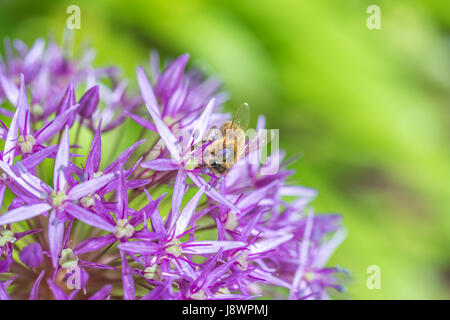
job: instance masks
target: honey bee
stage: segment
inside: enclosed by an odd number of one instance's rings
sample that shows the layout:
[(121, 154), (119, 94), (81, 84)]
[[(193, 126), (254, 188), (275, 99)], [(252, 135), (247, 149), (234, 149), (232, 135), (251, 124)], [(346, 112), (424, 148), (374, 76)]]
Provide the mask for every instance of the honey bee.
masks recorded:
[(246, 138), (244, 131), (247, 127), (249, 119), (249, 108), (247, 103), (242, 103), (234, 115), (232, 121), (227, 121), (222, 124), (219, 131), (216, 127), (212, 128), (213, 133), (215, 131), (214, 137), (210, 140), (210, 144), (205, 148), (204, 153), (205, 166), (216, 175), (222, 176), (226, 174), (233, 166), (245, 153)]

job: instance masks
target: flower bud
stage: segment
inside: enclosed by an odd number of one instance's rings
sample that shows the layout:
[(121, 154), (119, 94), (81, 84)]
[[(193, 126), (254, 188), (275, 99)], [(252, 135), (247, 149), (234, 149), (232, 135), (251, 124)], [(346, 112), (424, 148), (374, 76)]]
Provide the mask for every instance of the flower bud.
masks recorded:
[(88, 90), (79, 101), (80, 106), (79, 109), (79, 114), (84, 118), (88, 118), (91, 116), (98, 106), (99, 100), (99, 88), (98, 86), (94, 86)]
[(20, 256), (20, 260), (26, 265), (32, 268), (37, 268), (41, 266), (43, 260), (42, 249), (40, 244), (36, 243), (32, 243), (21, 250), (19, 256)]

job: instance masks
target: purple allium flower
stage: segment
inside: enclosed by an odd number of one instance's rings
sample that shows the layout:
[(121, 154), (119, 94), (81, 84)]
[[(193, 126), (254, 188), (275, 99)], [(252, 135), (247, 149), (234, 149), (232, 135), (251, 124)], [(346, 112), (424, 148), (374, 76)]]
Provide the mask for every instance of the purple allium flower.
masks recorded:
[[(126, 79), (121, 79), (116, 68), (93, 69), (92, 52), (88, 51), (81, 60), (67, 59), (62, 49), (52, 42), (46, 49), (44, 40), (38, 39), (30, 49), (19, 40), (7, 45), (6, 60), (0, 64), (0, 138), (5, 142), (0, 157), (0, 203), (5, 208), (0, 215), (0, 273), (9, 273), (0, 282), (0, 299), (196, 299), (251, 299), (255, 298), (326, 299), (331, 292), (344, 290), (338, 274), (347, 274), (343, 268), (327, 266), (328, 258), (346, 236), (339, 214), (315, 214), (310, 204), (316, 195), (315, 190), (293, 184), (290, 178), (295, 171), (288, 169), (283, 151), (275, 151), (262, 162), (252, 163), (251, 158), (262, 159), (261, 150), (252, 147), (221, 179), (199, 163), (209, 142), (202, 138), (211, 130), (231, 118), (220, 110), (227, 94), (219, 92), (220, 82), (213, 78), (206, 79), (196, 70), (185, 71), (189, 56), (184, 54), (160, 70), (158, 54), (151, 53), (151, 82), (142, 67), (136, 69), (140, 95), (130, 94)], [(113, 161), (102, 167), (104, 132), (118, 128), (130, 116), (153, 143), (148, 148), (145, 139), (133, 140)], [(86, 154), (79, 154), (79, 132), (83, 126), (94, 133)], [(265, 118), (261, 116), (256, 129), (265, 129)], [(249, 147), (260, 139), (258, 135), (246, 142)], [(287, 295), (282, 298), (276, 288), (283, 288)], [(274, 165), (280, 169), (267, 175), (267, 171)], [(101, 80), (107, 78), (112, 85), (107, 86)]]
[(43, 258), (42, 249), (40, 244), (38, 243), (32, 243), (27, 246), (21, 250), (19, 256), (20, 256), (20, 260), (26, 265), (32, 268), (38, 268), (41, 266)]

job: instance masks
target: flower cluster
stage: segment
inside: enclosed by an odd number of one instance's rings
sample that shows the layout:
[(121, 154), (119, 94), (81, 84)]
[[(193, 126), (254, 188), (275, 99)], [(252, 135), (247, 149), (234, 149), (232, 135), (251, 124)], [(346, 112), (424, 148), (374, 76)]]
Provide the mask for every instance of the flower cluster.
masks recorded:
[[(332, 290), (343, 291), (337, 276), (345, 270), (326, 266), (329, 257), (345, 236), (339, 215), (315, 215), (309, 204), (316, 194), (315, 190), (292, 184), (288, 181), (292, 173), (282, 151), (276, 151), (262, 161), (251, 163), (247, 158), (260, 150), (249, 150), (220, 178), (206, 166), (192, 164), (192, 153), (201, 154), (212, 141), (203, 138), (209, 130), (230, 119), (230, 115), (220, 110), (228, 95), (220, 91), (220, 82), (195, 70), (185, 71), (189, 56), (184, 54), (161, 69), (158, 54), (152, 53), (150, 62), (151, 82), (141, 66), (136, 70), (140, 94), (129, 94), (126, 81), (121, 80), (117, 68), (92, 68), (93, 53), (88, 50), (80, 59), (69, 59), (62, 49), (52, 42), (48, 46), (39, 38), (30, 49), (22, 41), (7, 42), (5, 59), (0, 59), (0, 138), (4, 142), (0, 162), (0, 203), (3, 209), (0, 217), (0, 299), (250, 299), (258, 297), (301, 299), (325, 299)], [(107, 165), (102, 166), (102, 140), (105, 132), (123, 126), (128, 117), (140, 126), (142, 140), (132, 142)], [(81, 130), (93, 132), (87, 156), (77, 154)], [(268, 175), (263, 170), (273, 162), (281, 163), (278, 172)], [(257, 130), (265, 127), (264, 117), (259, 117)]]

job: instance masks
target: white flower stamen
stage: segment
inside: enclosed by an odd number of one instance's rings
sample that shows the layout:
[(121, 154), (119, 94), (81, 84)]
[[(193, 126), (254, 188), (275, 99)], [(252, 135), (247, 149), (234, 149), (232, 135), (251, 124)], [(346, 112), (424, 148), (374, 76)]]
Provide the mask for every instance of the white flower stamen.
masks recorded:
[(14, 233), (12, 231), (8, 230), (3, 230), (1, 231), (0, 232), (0, 247), (2, 247), (9, 243), (13, 244), (17, 239), (14, 237)]
[(62, 191), (54, 192), (56, 191), (52, 191), (51, 195), (52, 201), (52, 205), (55, 207), (60, 207), (64, 202), (67, 198), (67, 196), (65, 192), (61, 190)]
[(128, 238), (132, 236), (134, 232), (134, 228), (129, 222), (127, 219), (119, 219), (118, 221), (117, 219), (116, 230), (114, 233), (115, 235), (118, 239), (127, 238)]
[(170, 246), (167, 249), (166, 247), (166, 252), (176, 257), (179, 257), (182, 253), (182, 249), (181, 245), (182, 243), (179, 239), (175, 238), (167, 244)]
[(206, 299), (206, 295), (203, 290), (199, 290), (199, 291), (190, 295), (190, 298), (194, 300), (204, 300)]
[(94, 195), (90, 195), (83, 197), (80, 201), (81, 205), (86, 208), (89, 208), (94, 206), (95, 204), (95, 199), (100, 200), (100, 196), (96, 194)]
[(144, 270), (144, 278), (151, 280), (160, 280), (161, 278), (161, 270), (159, 266), (160, 265), (155, 264), (154, 265), (147, 267)]
[(227, 217), (227, 219), (225, 224), (225, 228), (228, 230), (232, 231), (239, 225), (237, 216), (234, 212), (230, 212)]
[(68, 248), (61, 250), (61, 255), (59, 261), (60, 266), (65, 269), (71, 269), (77, 267), (78, 265), (79, 258), (74, 254), (72, 249)]
[(17, 144), (20, 148), (22, 152), (22, 153), (26, 154), (31, 153), (34, 146), (36, 142), (35, 137), (31, 135), (27, 135), (26, 137), (20, 136), (19, 136), (17, 140)]

